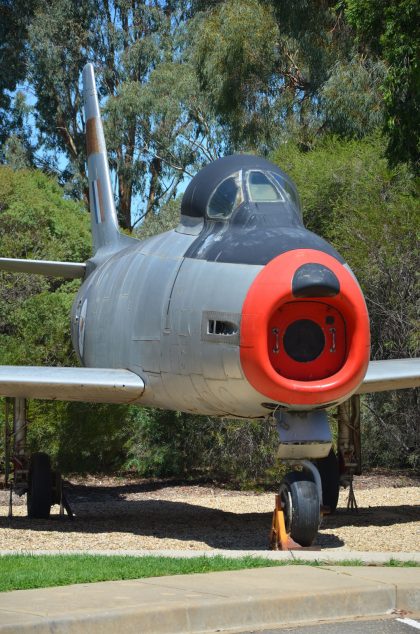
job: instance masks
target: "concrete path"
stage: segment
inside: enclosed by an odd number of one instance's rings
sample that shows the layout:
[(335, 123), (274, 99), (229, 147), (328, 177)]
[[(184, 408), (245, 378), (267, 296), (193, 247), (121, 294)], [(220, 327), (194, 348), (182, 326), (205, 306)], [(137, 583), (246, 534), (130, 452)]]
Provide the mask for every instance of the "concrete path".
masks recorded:
[(138, 580), (84, 584), (48, 589), (18, 591), (0, 594), (0, 634), (18, 634), (27, 632), (65, 634), (109, 634), (117, 632), (151, 634), (199, 633), (232, 630), (236, 632), (272, 628), (287, 624), (308, 623), (344, 618), (387, 615), (395, 611), (409, 615), (420, 611), (420, 568), (338, 567), (283, 566), (276, 568), (264, 568), (229, 572), (163, 577)]

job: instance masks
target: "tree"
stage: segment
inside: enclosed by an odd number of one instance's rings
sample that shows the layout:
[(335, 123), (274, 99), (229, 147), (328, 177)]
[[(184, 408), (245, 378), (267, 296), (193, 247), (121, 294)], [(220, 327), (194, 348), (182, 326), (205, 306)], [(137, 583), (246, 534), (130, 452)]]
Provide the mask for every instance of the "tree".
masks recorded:
[[(36, 0), (4, 0), (0, 5), (0, 146), (4, 146), (8, 137), (12, 134), (17, 138), (22, 132), (23, 123), (22, 118), (23, 110), (21, 100), (18, 95), (16, 104), (14, 103), (13, 94), (19, 82), (23, 81), (26, 76), (26, 51), (27, 29), (35, 8)], [(0, 156), (0, 162), (4, 161), (4, 156)]]
[(346, 16), (350, 24), (355, 28), (361, 49), (383, 60), (387, 68), (386, 76), (383, 82), (383, 88), (386, 111), (385, 131), (388, 137), (387, 153), (392, 163), (407, 161), (418, 167), (418, 161), (420, 145), (420, 108), (418, 98), (420, 91), (420, 9), (417, 0), (389, 0), (379, 3), (374, 0), (347, 0)]
[[(228, 127), (229, 150), (246, 149), (265, 154), (274, 149), (281, 140), (295, 138), (305, 146), (310, 148), (315, 137), (325, 131), (325, 102), (333, 99), (334, 91), (322, 95), (322, 87), (337, 69), (337, 64), (345, 65), (351, 62), (353, 55), (349, 30), (344, 20), (342, 7), (334, 2), (315, 3), (306, 1), (227, 0), (215, 3), (197, 15), (193, 21), (194, 32), (195, 62), (202, 90), (209, 93), (212, 106), (222, 124)], [(340, 94), (342, 111), (346, 98)], [(347, 90), (344, 84), (340, 92)], [(197, 5), (203, 9), (203, 3)]]
[(37, 124), (45, 149), (57, 157), (57, 148), (70, 159), (63, 180), (71, 183), (73, 194), (87, 196), (84, 139), (84, 120), (80, 80), (82, 68), (87, 61), (92, 61), (96, 67), (98, 84), (104, 107), (105, 130), (111, 163), (115, 176), (115, 185), (120, 222), (124, 228), (131, 229), (134, 223), (168, 200), (175, 192), (189, 165), (195, 165), (201, 154), (210, 152), (211, 143), (208, 126), (203, 117), (203, 109), (192, 70), (188, 64), (182, 65), (183, 31), (179, 24), (183, 3), (161, 2), (125, 2), (111, 3), (106, 0), (89, 0), (83, 3), (64, 0), (39, 0), (39, 6), (29, 28), (30, 59), (29, 80), (37, 95)]

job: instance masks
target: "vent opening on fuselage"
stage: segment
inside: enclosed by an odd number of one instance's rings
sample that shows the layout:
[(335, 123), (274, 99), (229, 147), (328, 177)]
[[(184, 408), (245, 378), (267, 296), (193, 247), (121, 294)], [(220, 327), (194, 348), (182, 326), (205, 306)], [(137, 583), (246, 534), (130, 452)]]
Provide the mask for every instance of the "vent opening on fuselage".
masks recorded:
[(228, 335), (233, 335), (238, 333), (238, 329), (237, 325), (231, 322), (227, 321), (208, 319), (208, 327), (207, 332), (208, 334), (223, 335), (230, 336)]

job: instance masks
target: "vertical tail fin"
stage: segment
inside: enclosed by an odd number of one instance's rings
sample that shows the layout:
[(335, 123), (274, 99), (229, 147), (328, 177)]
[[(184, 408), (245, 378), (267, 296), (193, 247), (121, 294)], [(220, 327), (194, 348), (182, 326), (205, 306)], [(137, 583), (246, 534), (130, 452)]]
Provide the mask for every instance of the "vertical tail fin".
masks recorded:
[(86, 124), (86, 138), (90, 205), (92, 234), (94, 254), (101, 249), (112, 251), (120, 249), (123, 236), (119, 233), (118, 222), (112, 190), (104, 135), (100, 112), (93, 65), (89, 63), (83, 68), (83, 82), (84, 104)]

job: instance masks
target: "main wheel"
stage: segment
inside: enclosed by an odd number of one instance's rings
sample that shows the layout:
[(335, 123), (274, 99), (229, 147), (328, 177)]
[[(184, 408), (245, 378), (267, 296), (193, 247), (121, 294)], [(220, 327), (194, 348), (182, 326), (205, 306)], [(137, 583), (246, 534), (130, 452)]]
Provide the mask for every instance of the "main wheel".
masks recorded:
[(285, 517), (286, 531), (289, 533), (293, 540), (302, 546), (310, 546), (315, 538), (320, 524), (320, 504), (319, 497), (316, 485), (312, 480), (308, 479), (308, 475), (303, 472), (289, 472), (281, 482), (279, 493)]
[(27, 508), (28, 516), (32, 518), (45, 519), (49, 517), (52, 503), (52, 475), (50, 458), (47, 454), (40, 452), (32, 455), (30, 463), (28, 481)]
[(319, 459), (315, 462), (321, 477), (322, 488), (323, 504), (329, 507), (331, 513), (334, 513), (337, 507), (339, 495), (339, 465), (337, 457), (333, 449), (331, 449), (327, 457)]

